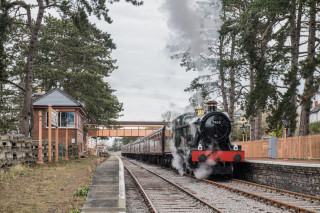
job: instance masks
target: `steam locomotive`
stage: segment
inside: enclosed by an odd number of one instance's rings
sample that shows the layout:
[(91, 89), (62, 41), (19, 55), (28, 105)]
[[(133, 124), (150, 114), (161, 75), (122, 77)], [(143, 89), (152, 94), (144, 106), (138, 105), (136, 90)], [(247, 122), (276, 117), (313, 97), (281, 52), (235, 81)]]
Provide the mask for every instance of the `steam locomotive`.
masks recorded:
[[(239, 147), (233, 146), (230, 141), (231, 125), (229, 117), (224, 113), (216, 111), (217, 104), (214, 100), (207, 103), (208, 107), (206, 114), (201, 108), (195, 113), (186, 113), (179, 116), (168, 125), (163, 127), (148, 135), (126, 145), (122, 146), (121, 152), (123, 156), (145, 161), (169, 167), (181, 168), (182, 172), (191, 173), (195, 173), (198, 168), (202, 165), (207, 165), (211, 170), (211, 174), (232, 175), (234, 163), (243, 162), (245, 158), (244, 151), (239, 150)], [(178, 165), (173, 165), (178, 163)]]

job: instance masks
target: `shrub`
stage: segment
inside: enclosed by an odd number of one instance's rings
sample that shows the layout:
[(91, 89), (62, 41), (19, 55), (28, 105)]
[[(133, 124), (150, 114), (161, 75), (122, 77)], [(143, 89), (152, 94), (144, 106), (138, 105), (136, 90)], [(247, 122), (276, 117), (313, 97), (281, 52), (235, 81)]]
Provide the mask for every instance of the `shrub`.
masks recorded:
[(90, 187), (88, 186), (90, 185), (86, 185), (86, 186), (77, 190), (76, 191), (74, 194), (74, 196), (81, 197), (86, 197), (88, 193)]
[(313, 122), (315, 123), (311, 123), (310, 122), (309, 127), (310, 134), (319, 134), (320, 132), (320, 122)]

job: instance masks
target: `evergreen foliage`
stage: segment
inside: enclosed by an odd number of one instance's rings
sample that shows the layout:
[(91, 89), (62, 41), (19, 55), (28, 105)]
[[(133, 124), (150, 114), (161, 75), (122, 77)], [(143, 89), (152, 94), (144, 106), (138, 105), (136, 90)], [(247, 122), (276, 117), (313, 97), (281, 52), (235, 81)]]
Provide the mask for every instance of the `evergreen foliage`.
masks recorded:
[(312, 123), (309, 124), (310, 134), (312, 135), (316, 134), (320, 134), (320, 121)]
[[(302, 107), (299, 131), (299, 136), (308, 134), (310, 110), (312, 99), (319, 90), (320, 82), (318, 73), (320, 60), (319, 41), (319, 32), (320, 28), (319, 21), (319, 1), (313, 0), (256, 0), (250, 1), (236, 0), (223, 0), (220, 18), (222, 25), (220, 29), (219, 41), (207, 38), (204, 32), (212, 30), (204, 24), (202, 25), (201, 38), (207, 42), (207, 49), (203, 49), (198, 60), (191, 56), (192, 48), (182, 54), (176, 54), (174, 58), (181, 58), (181, 65), (185, 67), (186, 71), (193, 70), (201, 71), (210, 69), (212, 75), (207, 73), (194, 79), (185, 91), (200, 91), (205, 100), (217, 96), (221, 98), (224, 111), (228, 112), (232, 122), (235, 105), (244, 107), (246, 111), (246, 116), (250, 123), (251, 129), (251, 139), (260, 138), (262, 133), (262, 113), (268, 113), (267, 122), (268, 126), (267, 133), (274, 132), (279, 138), (283, 126), (281, 122), (282, 115), (286, 114), (289, 120), (288, 136), (294, 136), (297, 126), (298, 106)], [(199, 8), (206, 3), (215, 1), (199, 1)], [(298, 90), (299, 85), (304, 83), (303, 92)], [(217, 74), (218, 78), (211, 78)]]
[[(109, 11), (107, 7), (108, 3), (120, 2), (117, 0), (108, 1), (104, 0), (95, 0), (89, 1), (85, 0), (77, 1), (55, 0), (38, 0), (33, 3), (22, 1), (14, 1), (6, 0), (1, 1), (0, 10), (6, 12), (4, 16), (1, 14), (1, 21), (3, 21), (7, 16), (14, 21), (10, 22), (17, 26), (26, 26), (26, 34), (18, 35), (27, 39), (26, 57), (22, 57), (17, 60), (15, 60), (13, 66), (20, 64), (26, 64), (22, 70), (23, 72), (22, 79), (19, 84), (13, 81), (5, 79), (0, 79), (1, 83), (0, 88), (3, 89), (3, 81), (21, 89), (20, 94), (21, 99), (20, 100), (21, 109), (19, 113), (19, 132), (25, 135), (29, 135), (34, 125), (34, 118), (32, 106), (33, 101), (32, 98), (34, 81), (35, 81), (34, 77), (38, 74), (34, 65), (37, 52), (39, 50), (37, 45), (39, 40), (40, 29), (43, 24), (43, 17), (48, 9), (56, 10), (61, 16), (61, 20), (66, 21), (72, 20), (73, 25), (82, 33), (91, 32), (86, 36), (94, 34), (98, 36), (99, 32), (90, 22), (88, 17), (94, 16), (111, 24), (112, 20), (109, 16)], [(142, 1), (132, 0), (127, 0), (125, 1), (137, 6), (142, 5)], [(5, 31), (1, 31), (1, 44), (3, 44), (3, 37), (10, 36), (13, 38), (12, 34), (8, 35), (9, 33)], [(100, 85), (103, 91), (109, 91), (110, 87), (99, 82)], [(109, 35), (100, 32), (100, 34), (107, 42)], [(102, 113), (109, 114), (113, 113), (102, 109)], [(107, 98), (115, 100), (115, 96), (109, 97), (104, 96), (103, 98)], [(0, 28), (5, 29), (6, 27), (6, 22), (3, 22), (5, 24)], [(1, 77), (4, 72), (1, 66)], [(102, 122), (101, 118), (96, 122)], [(118, 104), (115, 108), (120, 109)], [(89, 80), (96, 80), (94, 77)], [(106, 63), (111, 63), (108, 59)], [(0, 58), (3, 59), (3, 53)], [(1, 64), (3, 65), (3, 60), (1, 60)], [(2, 54), (4, 50), (0, 50)], [(35, 16), (34, 12), (38, 13)], [(14, 44), (9, 43), (9, 46)], [(72, 49), (68, 49), (67, 50), (72, 51)], [(97, 38), (97, 36), (91, 38)], [(0, 97), (2, 93), (2, 89), (1, 92)]]
[(35, 77), (36, 83), (49, 92), (52, 88), (59, 87), (63, 88), (66, 92), (82, 103), (83, 103), (88, 114), (88, 120), (93, 123), (109, 125), (114, 123), (114, 119), (118, 118), (119, 113), (122, 109), (122, 105), (112, 93), (114, 91), (104, 79), (110, 76), (111, 72), (116, 68), (115, 61), (110, 56), (111, 51), (116, 48), (109, 35), (96, 28), (95, 25), (89, 25), (84, 32), (74, 26), (71, 19), (63, 21), (49, 16), (45, 18), (44, 24), (39, 34), (38, 53), (36, 57), (35, 69), (37, 70)]
[[(32, 104), (32, 95), (35, 90), (34, 86), (42, 85), (47, 90), (56, 87), (59, 81), (61, 87), (65, 87), (65, 91), (72, 95), (78, 100), (87, 105), (86, 107), (90, 121), (107, 124), (113, 123), (115, 118), (119, 116), (122, 106), (113, 94), (109, 84), (104, 81), (115, 68), (114, 61), (110, 56), (111, 52), (115, 47), (108, 33), (103, 32), (89, 22), (89, 17), (94, 16), (108, 23), (112, 23), (107, 6), (121, 0), (95, 0), (89, 1), (85, 0), (77, 1), (53, 0), (39, 0), (33, 3), (22, 1), (2, 0), (0, 7), (1, 12), (0, 18), (0, 113), (2, 120), (1, 131), (16, 131), (17, 125), (20, 133), (27, 135), (33, 129), (34, 119)], [(51, 17), (46, 18), (46, 29), (42, 29), (44, 14), (49, 9), (58, 11), (61, 17), (55, 20)], [(142, 5), (143, 1), (131, 0), (125, 1), (136, 6)], [(88, 96), (88, 89), (97, 96)], [(50, 36), (49, 25), (54, 32)], [(14, 119), (8, 118), (8, 113)], [(88, 84), (95, 85), (91, 88)], [(9, 31), (9, 27), (15, 29)], [(75, 40), (70, 39), (74, 36)], [(62, 36), (57, 38), (53, 36)]]

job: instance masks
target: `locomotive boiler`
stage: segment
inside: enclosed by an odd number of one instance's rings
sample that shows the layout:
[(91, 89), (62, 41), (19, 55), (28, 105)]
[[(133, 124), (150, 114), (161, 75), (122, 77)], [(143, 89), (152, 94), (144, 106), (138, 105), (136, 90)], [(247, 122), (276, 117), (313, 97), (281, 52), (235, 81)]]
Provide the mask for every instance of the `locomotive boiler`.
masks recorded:
[[(179, 116), (168, 125), (148, 135), (126, 145), (122, 147), (122, 155), (158, 164), (169, 167), (173, 165), (176, 169), (181, 168), (184, 172), (193, 173), (202, 165), (210, 166), (212, 174), (220, 174), (231, 175), (233, 172), (233, 163), (244, 162), (244, 152), (232, 146), (230, 141), (231, 125), (230, 119), (225, 113), (216, 111), (217, 102), (211, 100), (207, 105), (206, 113), (201, 108), (195, 113), (186, 113)], [(173, 162), (178, 162), (179, 166), (173, 164)]]

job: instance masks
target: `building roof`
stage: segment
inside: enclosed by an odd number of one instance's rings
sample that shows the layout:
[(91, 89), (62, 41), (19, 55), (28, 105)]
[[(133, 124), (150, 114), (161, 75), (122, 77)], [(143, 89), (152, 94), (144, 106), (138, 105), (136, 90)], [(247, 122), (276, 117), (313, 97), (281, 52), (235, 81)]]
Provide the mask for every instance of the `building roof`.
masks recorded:
[(243, 116), (245, 113), (245, 111), (241, 109), (239, 109), (235, 111), (234, 114), (237, 115)]
[(82, 105), (68, 94), (59, 89), (54, 89), (40, 97), (34, 101), (33, 106), (47, 106), (50, 104), (53, 106), (58, 106), (77, 107), (82, 107)]
[(318, 105), (311, 110), (311, 113), (315, 113), (319, 111), (320, 109), (320, 104)]

